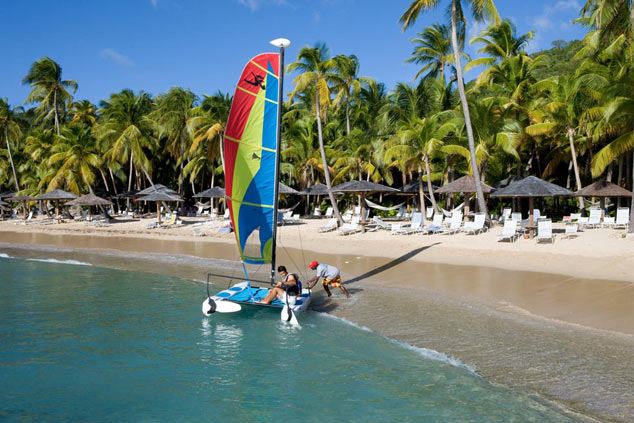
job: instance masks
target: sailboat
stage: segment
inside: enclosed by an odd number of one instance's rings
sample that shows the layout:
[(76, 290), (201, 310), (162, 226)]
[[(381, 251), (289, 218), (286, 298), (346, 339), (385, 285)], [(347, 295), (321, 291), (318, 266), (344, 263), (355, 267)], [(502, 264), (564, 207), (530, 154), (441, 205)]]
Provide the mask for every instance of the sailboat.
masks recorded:
[[(263, 53), (252, 58), (245, 66), (235, 91), (223, 140), (224, 150), (226, 200), (244, 272), (244, 280), (212, 295), (207, 291), (208, 297), (202, 304), (203, 314), (208, 315), (217, 312), (238, 312), (245, 306), (281, 309), (281, 319), (297, 325), (297, 314), (307, 309), (311, 299), (310, 289), (302, 289), (299, 296), (283, 295), (282, 299), (277, 298), (270, 304), (259, 304), (275, 283), (276, 269), (276, 241), (277, 235), (281, 134), (281, 107), (284, 71), (284, 51), (290, 44), (290, 40), (279, 38), (270, 42), (279, 49), (279, 53)], [(270, 281), (256, 281), (249, 277), (247, 265), (270, 265)]]

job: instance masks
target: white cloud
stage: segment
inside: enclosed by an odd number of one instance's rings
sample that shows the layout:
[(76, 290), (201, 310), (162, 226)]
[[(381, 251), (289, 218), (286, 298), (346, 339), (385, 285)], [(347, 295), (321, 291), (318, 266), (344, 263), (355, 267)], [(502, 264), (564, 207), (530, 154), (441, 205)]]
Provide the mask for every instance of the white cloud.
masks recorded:
[(150, 4), (154, 7), (157, 7), (158, 5), (159, 0), (150, 0)]
[(101, 50), (100, 54), (103, 59), (110, 62), (123, 66), (130, 67), (134, 66), (134, 62), (128, 57), (122, 54), (111, 48), (106, 48)]
[(257, 11), (262, 6), (266, 4), (277, 6), (291, 6), (287, 0), (238, 0), (239, 4), (243, 5), (249, 9), (253, 12)]
[(578, 1), (576, 0), (560, 0), (555, 4), (554, 8), (555, 10), (564, 11), (564, 10), (579, 11), (582, 7)]
[(553, 21), (560, 21), (557, 27), (562, 30), (568, 30), (572, 28), (571, 22), (572, 18), (570, 15), (571, 11), (575, 14), (579, 12), (582, 7), (578, 0), (559, 0), (553, 5), (546, 5), (541, 13), (542, 14), (532, 19), (532, 25), (543, 30), (550, 29), (555, 27)]

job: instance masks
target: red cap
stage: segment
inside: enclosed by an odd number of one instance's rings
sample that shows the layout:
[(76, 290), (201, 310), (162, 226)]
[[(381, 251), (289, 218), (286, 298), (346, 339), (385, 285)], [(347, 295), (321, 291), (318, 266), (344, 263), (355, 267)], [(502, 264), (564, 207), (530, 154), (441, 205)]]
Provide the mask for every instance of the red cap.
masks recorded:
[(308, 266), (308, 268), (313, 269), (314, 269), (320, 264), (316, 261), (312, 261)]

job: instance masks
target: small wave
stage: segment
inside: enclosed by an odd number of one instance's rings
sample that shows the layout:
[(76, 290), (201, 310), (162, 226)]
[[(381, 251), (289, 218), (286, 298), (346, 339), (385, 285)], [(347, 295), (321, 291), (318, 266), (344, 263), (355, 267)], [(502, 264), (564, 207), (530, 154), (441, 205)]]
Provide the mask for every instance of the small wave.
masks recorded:
[[(383, 337), (388, 340), (388, 341), (408, 350), (412, 351), (428, 359), (445, 363), (455, 367), (461, 368), (468, 371), (477, 376), (477, 372), (475, 368), (455, 358), (440, 352), (431, 349), (413, 346), (405, 342), (386, 337)], [(322, 316), (340, 321), (361, 330), (374, 333), (370, 328), (358, 324), (344, 318), (325, 313), (320, 313)]]
[(34, 261), (50, 263), (67, 264), (72, 265), (91, 266), (93, 265), (89, 263), (76, 260), (68, 259), (70, 260), (61, 260), (55, 259), (49, 258), (51, 259), (26, 259), (29, 261)]
[(0, 253), (0, 258), (3, 258), (8, 259), (13, 258), (13, 257), (5, 253)]
[(419, 347), (414, 346), (404, 342), (388, 338), (389, 341), (414, 352), (426, 358), (433, 360), (442, 362), (457, 367), (464, 369), (476, 375), (478, 374), (475, 368), (455, 358), (440, 352), (431, 349)]

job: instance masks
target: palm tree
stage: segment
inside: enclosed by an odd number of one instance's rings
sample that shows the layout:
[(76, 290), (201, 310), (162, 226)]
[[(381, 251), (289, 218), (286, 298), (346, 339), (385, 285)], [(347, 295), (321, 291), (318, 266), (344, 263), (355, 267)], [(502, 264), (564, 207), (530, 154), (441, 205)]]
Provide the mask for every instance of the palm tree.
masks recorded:
[(62, 69), (60, 65), (50, 58), (44, 57), (33, 63), (29, 71), (22, 82), (31, 86), (31, 90), (25, 102), (30, 103), (39, 102), (37, 109), (42, 120), (53, 118), (55, 128), (58, 135), (60, 134), (61, 117), (66, 109), (72, 104), (72, 94), (68, 91), (76, 92), (78, 85), (74, 80), (62, 80)]
[(92, 127), (96, 125), (97, 121), (97, 109), (95, 105), (88, 100), (80, 100), (82, 101), (72, 103), (71, 113), (72, 115), (71, 124), (81, 123)]
[[(406, 62), (423, 65), (414, 78), (419, 78), (422, 74), (424, 77), (439, 78), (444, 84), (445, 78), (446, 66), (453, 61), (450, 37), (450, 28), (446, 25), (435, 24), (426, 28), (410, 41), (415, 44), (414, 50)], [(464, 41), (461, 40), (461, 47)]]
[(22, 137), (22, 132), (19, 123), (18, 123), (15, 109), (12, 110), (6, 99), (0, 99), (0, 132), (3, 136), (7, 148), (8, 158), (11, 166), (16, 192), (20, 191), (16, 170), (11, 149), (11, 140), (16, 141)]
[(346, 135), (350, 135), (351, 131), (350, 116), (350, 104), (352, 100), (357, 100), (361, 92), (362, 86), (370, 82), (369, 78), (358, 76), (359, 68), (359, 63), (358, 58), (354, 55), (347, 56), (343, 55), (338, 55), (332, 59), (336, 68), (337, 78), (333, 78), (335, 83), (334, 89), (338, 91), (334, 103), (337, 104), (342, 100), (345, 108), (346, 128)]
[[(480, 210), (486, 214), (487, 210), (476, 162), (475, 144), (464, 83), (461, 59), (461, 50), (459, 46), (459, 38), (458, 34), (459, 30), (464, 31), (465, 22), (462, 4), (462, 0), (451, 0), (450, 5), (451, 27), (451, 38), (454, 57), (454, 64), (456, 71), (459, 95), (462, 107), (474, 174), (474, 178), (476, 182), (476, 194)], [(498, 13), (493, 0), (466, 0), (470, 6), (475, 20), (478, 21), (491, 20), (497, 24), (500, 20)], [(440, 3), (440, 0), (416, 0), (411, 3), (409, 7), (401, 17), (400, 20), (404, 30), (413, 25), (422, 11), (433, 9)]]
[(116, 161), (123, 164), (129, 163), (128, 191), (132, 190), (133, 172), (135, 167), (143, 172), (150, 183), (153, 184), (150, 174), (152, 164), (145, 153), (156, 144), (153, 134), (151, 121), (147, 117), (152, 109), (152, 100), (149, 94), (141, 92), (137, 95), (127, 89), (111, 95), (109, 99), (101, 102), (101, 113), (104, 121), (96, 128), (97, 137), (106, 152), (104, 157), (109, 161)]
[(218, 91), (217, 93), (211, 96), (205, 96), (203, 100), (199, 106), (195, 108), (187, 123), (189, 132), (193, 135), (193, 141), (190, 148), (190, 154), (192, 154), (200, 149), (200, 145), (204, 144), (208, 159), (213, 161), (219, 158), (224, 173), (224, 163), (223, 140), (226, 122), (227, 122), (232, 100), (231, 96)]
[(423, 166), (433, 210), (440, 211), (433, 193), (432, 180), (431, 159), (439, 150), (447, 136), (452, 132), (456, 132), (458, 125), (462, 123), (451, 118), (452, 111), (435, 113), (428, 117), (415, 117), (404, 122), (400, 128), (395, 138), (390, 141), (390, 146), (386, 152), (386, 161), (402, 160), (416, 168), (419, 175), (419, 191), (421, 212), (424, 212), (423, 175)]
[(66, 187), (76, 194), (81, 193), (86, 187), (91, 194), (95, 180), (95, 171), (101, 169), (102, 159), (98, 152), (96, 140), (90, 127), (82, 124), (77, 124), (62, 128), (62, 133), (51, 150), (52, 154), (47, 161), (47, 165), (56, 169), (54, 175), (49, 184), (49, 189)]
[(327, 159), (323, 137), (322, 119), (326, 117), (328, 107), (331, 103), (330, 84), (332, 80), (336, 78), (335, 68), (335, 62), (328, 58), (328, 50), (324, 44), (319, 44), (314, 47), (305, 47), (301, 49), (295, 62), (290, 64), (288, 68), (289, 72), (298, 71), (299, 75), (294, 78), (295, 87), (291, 95), (290, 100), (299, 93), (309, 96), (315, 112), (317, 123), (319, 145), (325, 180), (334, 214), (340, 224), (344, 224), (340, 214), (335, 197), (332, 191), (330, 172)]
[(491, 25), (478, 35), (470, 40), (470, 44), (479, 43), (484, 44), (477, 52), (487, 56), (480, 58), (474, 60), (465, 66), (465, 70), (475, 66), (485, 65), (490, 66), (505, 59), (517, 56), (523, 53), (530, 40), (534, 37), (534, 33), (531, 31), (518, 37), (515, 25), (509, 19), (505, 19), (498, 24)]
[(180, 170), (178, 180), (178, 192), (183, 195), (183, 174), (184, 162), (186, 158), (185, 153), (189, 150), (192, 143), (192, 135), (189, 129), (188, 123), (193, 115), (194, 104), (197, 98), (191, 91), (176, 87), (170, 89), (167, 93), (158, 97), (156, 101), (156, 108), (150, 116), (153, 119), (157, 126), (159, 138), (165, 137), (167, 141), (166, 149), (178, 163)]

